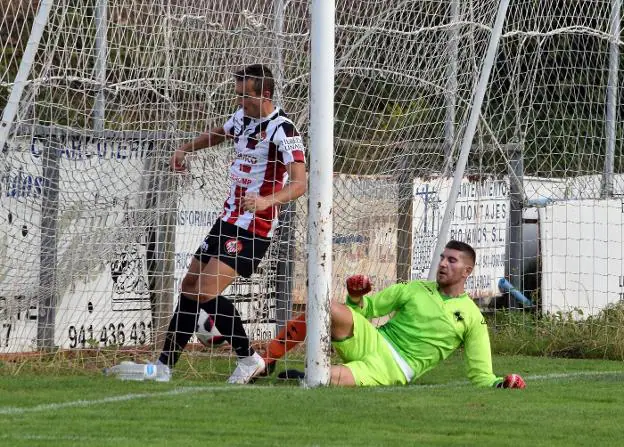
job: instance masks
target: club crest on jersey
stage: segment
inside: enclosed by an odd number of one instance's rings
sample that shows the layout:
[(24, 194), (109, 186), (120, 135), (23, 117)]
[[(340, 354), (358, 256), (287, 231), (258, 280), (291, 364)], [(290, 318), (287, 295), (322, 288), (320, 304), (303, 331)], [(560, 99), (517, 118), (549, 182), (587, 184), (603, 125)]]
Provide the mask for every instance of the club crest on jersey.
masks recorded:
[(259, 141), (266, 139), (266, 131), (262, 131), (251, 137)]
[(243, 247), (242, 242), (236, 239), (230, 239), (225, 242), (225, 249), (228, 254), (239, 254)]

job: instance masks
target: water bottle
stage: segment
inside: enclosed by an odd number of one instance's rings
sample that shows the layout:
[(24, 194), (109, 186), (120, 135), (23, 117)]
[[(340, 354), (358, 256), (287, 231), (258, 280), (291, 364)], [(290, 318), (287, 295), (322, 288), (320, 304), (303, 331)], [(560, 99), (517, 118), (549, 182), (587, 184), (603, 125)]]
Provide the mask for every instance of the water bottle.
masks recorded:
[(144, 364), (140, 364), (129, 361), (125, 361), (104, 370), (106, 376), (115, 376), (122, 380), (130, 380), (137, 381), (152, 380), (164, 382), (169, 382), (171, 374), (169, 367), (163, 364), (154, 364), (150, 363)]

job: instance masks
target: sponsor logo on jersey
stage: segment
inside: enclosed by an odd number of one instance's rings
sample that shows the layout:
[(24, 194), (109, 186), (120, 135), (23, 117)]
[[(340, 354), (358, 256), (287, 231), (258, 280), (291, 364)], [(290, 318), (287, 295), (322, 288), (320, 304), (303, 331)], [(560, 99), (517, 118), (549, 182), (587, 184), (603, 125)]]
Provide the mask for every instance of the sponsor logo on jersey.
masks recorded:
[(282, 140), (282, 145), (283, 150), (292, 151), (304, 151), (305, 148), (301, 136), (295, 136), (293, 137), (287, 137)]
[(243, 247), (243, 243), (236, 239), (230, 239), (225, 242), (225, 249), (228, 254), (239, 254)]
[(209, 244), (207, 242), (203, 242), (201, 245), (200, 250), (203, 252), (207, 252), (209, 248)]
[(241, 177), (236, 175), (233, 173), (230, 174), (230, 179), (237, 184), (242, 186), (246, 186), (250, 185), (253, 181), (253, 179)]
[(240, 153), (236, 155), (237, 159), (245, 163), (254, 165), (258, 163), (258, 161), (257, 157), (252, 156), (248, 154), (240, 154)]

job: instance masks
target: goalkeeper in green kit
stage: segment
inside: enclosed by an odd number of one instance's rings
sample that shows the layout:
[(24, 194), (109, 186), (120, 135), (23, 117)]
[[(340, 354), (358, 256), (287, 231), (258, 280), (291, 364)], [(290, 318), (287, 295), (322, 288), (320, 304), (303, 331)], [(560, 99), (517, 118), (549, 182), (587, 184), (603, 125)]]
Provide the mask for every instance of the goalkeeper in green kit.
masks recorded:
[[(348, 296), (345, 304), (331, 303), (331, 327), (332, 345), (345, 363), (331, 366), (330, 384), (340, 386), (375, 386), (408, 384), (434, 367), (463, 344), (467, 376), (474, 385), (481, 387), (525, 388), (525, 381), (517, 373), (498, 378), (492, 371), (491, 353), (487, 324), (479, 309), (464, 289), (466, 280), (474, 268), (476, 255), (471, 246), (463, 242), (449, 241), (440, 257), (436, 282), (419, 280), (396, 284), (372, 295), (367, 295), (372, 289), (368, 277), (361, 275), (350, 276), (346, 281)], [(392, 317), (382, 326), (376, 329), (368, 319), (385, 316), (393, 313)], [(286, 376), (293, 377), (293, 371), (287, 371)]]

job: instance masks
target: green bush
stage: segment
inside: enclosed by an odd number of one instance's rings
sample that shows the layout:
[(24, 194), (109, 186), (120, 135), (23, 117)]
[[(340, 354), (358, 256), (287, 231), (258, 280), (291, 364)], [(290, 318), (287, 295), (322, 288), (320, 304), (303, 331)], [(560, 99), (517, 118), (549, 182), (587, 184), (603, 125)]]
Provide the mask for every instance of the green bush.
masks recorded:
[(624, 302), (606, 307), (596, 315), (585, 317), (580, 309), (565, 313), (541, 314), (530, 311), (499, 311), (487, 316), (490, 331), (493, 354), (519, 354), (556, 357), (624, 360)]

